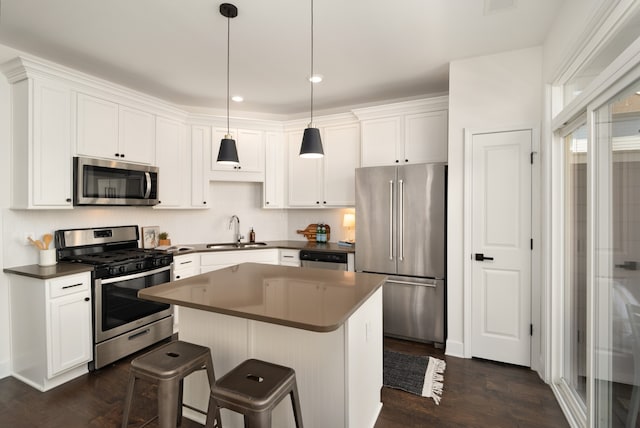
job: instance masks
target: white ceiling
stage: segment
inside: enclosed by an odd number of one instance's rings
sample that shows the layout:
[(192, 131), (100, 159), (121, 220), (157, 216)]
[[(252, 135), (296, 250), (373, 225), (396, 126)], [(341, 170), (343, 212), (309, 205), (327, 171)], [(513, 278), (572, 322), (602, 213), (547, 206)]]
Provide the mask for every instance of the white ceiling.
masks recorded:
[[(314, 87), (314, 110), (328, 110), (342, 106), (448, 92), (448, 63), (453, 60), (540, 45), (564, 0), (398, 0), (387, 2), (379, 0), (315, 0), (315, 72), (324, 75), (324, 81)], [(221, 1), (189, 0), (0, 0), (0, 43), (147, 93), (180, 105), (209, 108), (224, 108), (226, 104), (226, 51), (227, 19), (217, 11)], [(231, 20), (231, 94), (243, 94), (245, 102), (232, 104), (230, 109), (288, 115), (309, 111), (310, 84), (307, 80), (310, 70), (310, 0), (232, 0), (239, 10), (239, 16)]]

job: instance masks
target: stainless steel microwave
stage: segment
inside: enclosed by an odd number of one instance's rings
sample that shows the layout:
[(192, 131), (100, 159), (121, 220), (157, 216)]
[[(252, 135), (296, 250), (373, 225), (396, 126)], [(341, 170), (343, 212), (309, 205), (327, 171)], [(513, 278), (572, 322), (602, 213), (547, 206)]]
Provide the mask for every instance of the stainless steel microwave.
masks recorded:
[(158, 204), (158, 168), (153, 166), (81, 157), (74, 157), (74, 205), (119, 205), (124, 206), (135, 205), (150, 206)]

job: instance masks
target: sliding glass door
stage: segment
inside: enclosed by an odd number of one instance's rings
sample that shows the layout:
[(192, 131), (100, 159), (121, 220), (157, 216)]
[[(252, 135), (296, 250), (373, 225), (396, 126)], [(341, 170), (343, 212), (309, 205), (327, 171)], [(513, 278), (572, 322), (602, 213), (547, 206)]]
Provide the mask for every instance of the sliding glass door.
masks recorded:
[(622, 427), (631, 428), (640, 426), (637, 415), (640, 404), (640, 328), (638, 322), (640, 315), (640, 82), (593, 112), (594, 149), (593, 205), (593, 275), (592, 279), (593, 379), (593, 427)]

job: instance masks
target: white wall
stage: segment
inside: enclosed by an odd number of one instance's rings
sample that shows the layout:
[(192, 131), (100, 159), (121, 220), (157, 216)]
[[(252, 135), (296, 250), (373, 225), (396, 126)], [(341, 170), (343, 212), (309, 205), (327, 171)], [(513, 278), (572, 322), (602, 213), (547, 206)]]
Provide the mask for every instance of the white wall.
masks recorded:
[(455, 61), (450, 64), (449, 121), (449, 140), (448, 153), (449, 175), (448, 238), (448, 270), (447, 291), (448, 327), (447, 354), (463, 356), (465, 338), (463, 332), (464, 321), (463, 264), (465, 259), (463, 238), (464, 234), (463, 213), (466, 208), (463, 201), (464, 165), (464, 129), (485, 130), (527, 125), (540, 126), (543, 90), (542, 81), (542, 49), (538, 46), (533, 48)]

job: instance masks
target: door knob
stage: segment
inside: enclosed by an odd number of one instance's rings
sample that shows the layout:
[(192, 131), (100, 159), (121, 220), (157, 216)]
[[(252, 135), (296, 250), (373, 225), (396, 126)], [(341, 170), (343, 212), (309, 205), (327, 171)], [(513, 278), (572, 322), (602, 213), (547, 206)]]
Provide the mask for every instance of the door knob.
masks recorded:
[(476, 261), (493, 260), (495, 258), (486, 256), (482, 253), (475, 253), (475, 255), (474, 257)]

